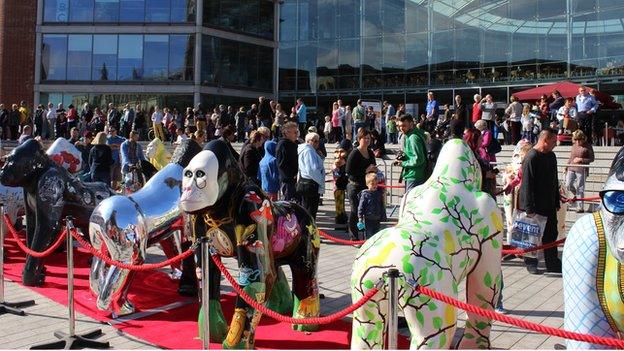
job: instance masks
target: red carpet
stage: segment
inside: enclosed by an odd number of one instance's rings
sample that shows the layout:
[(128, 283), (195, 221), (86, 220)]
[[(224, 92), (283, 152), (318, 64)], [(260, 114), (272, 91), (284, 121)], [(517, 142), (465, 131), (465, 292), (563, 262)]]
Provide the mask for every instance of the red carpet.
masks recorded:
[[(202, 345), (197, 336), (197, 318), (199, 307), (196, 302), (168, 311), (150, 315), (139, 319), (116, 324), (115, 328), (164, 348), (177, 349), (201, 349)], [(321, 331), (307, 334), (293, 331), (290, 324), (282, 323), (264, 316), (256, 333), (256, 349), (349, 349), (351, 324), (345, 321), (338, 321), (331, 324), (321, 326)], [(177, 294), (177, 283), (162, 272), (138, 272), (134, 279), (129, 294), (131, 300), (135, 305), (138, 312), (164, 306), (184, 299)], [(101, 315), (95, 306), (95, 297), (91, 294), (88, 284), (89, 267), (88, 263), (89, 253), (80, 249), (74, 253), (75, 267), (74, 273), (75, 281), (75, 302), (76, 310), (92, 318), (102, 321), (112, 320)], [(63, 305), (67, 305), (66, 253), (55, 253), (46, 259), (46, 282), (44, 287), (31, 289)], [(21, 275), (25, 257), (12, 239), (7, 239), (5, 245), (5, 276), (12, 281), (21, 282)], [(222, 295), (222, 301), (225, 317), (229, 322), (233, 309), (235, 295)], [(399, 347), (405, 349), (410, 346), (406, 338), (399, 338)], [(211, 344), (210, 348), (221, 348), (221, 344)]]

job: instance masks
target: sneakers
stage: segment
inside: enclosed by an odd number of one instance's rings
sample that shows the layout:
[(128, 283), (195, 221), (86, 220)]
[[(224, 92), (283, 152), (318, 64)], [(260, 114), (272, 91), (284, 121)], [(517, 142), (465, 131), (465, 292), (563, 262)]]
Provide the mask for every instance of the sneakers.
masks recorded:
[(506, 314), (507, 312), (508, 311), (501, 306), (497, 306), (495, 309), (495, 312), (502, 314)]
[(527, 270), (530, 274), (537, 275), (539, 275), (543, 273), (538, 270), (537, 266), (526, 266)]

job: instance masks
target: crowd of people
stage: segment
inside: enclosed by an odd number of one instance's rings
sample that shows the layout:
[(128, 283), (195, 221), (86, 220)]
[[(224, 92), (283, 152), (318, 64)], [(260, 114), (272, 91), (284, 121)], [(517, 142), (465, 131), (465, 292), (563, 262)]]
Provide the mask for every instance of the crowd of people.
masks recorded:
[[(463, 138), (474, 151), (482, 166), (485, 192), (495, 195), (497, 170), (492, 166), (503, 143), (515, 144), (522, 139), (535, 143), (543, 130), (555, 130), (556, 135), (571, 134), (575, 146), (569, 164), (593, 162), (591, 144), (598, 102), (587, 88), (581, 87), (575, 99), (565, 99), (556, 90), (532, 104), (520, 103), (514, 95), (502, 114), (491, 95), (476, 95), (470, 109), (457, 94), (452, 105), (446, 104), (441, 108), (433, 92), (428, 92), (425, 113), (415, 117), (407, 113), (405, 103), (396, 108), (385, 100), (380, 112), (358, 100), (353, 107), (339, 99), (332, 103), (331, 113), (318, 121), (309, 119), (305, 103), (299, 98), (288, 114), (279, 102), (262, 97), (248, 108), (218, 105), (209, 113), (200, 103), (180, 113), (177, 109), (157, 106), (147, 112), (139, 105), (126, 104), (122, 110), (111, 103), (106, 110), (85, 103), (80, 111), (71, 104), (66, 111), (62, 103), (39, 105), (32, 114), (24, 101), (7, 111), (0, 103), (0, 123), (2, 138), (23, 141), (33, 137), (45, 140), (63, 136), (79, 148), (83, 155), (84, 169), (81, 176), (84, 180), (103, 181), (118, 190), (146, 162), (139, 140), (155, 138), (176, 144), (189, 137), (200, 144), (219, 137), (230, 145), (234, 142), (244, 143), (239, 155), (232, 146), (231, 151), (239, 158), (242, 171), (274, 200), (279, 199), (298, 202), (315, 217), (327, 183), (324, 160), (327, 156), (325, 143), (337, 143), (331, 174), (336, 202), (336, 224), (347, 224), (352, 239), (370, 236), (379, 229), (379, 222), (386, 220), (384, 188), (376, 185), (384, 182), (385, 176), (376, 166), (375, 158), (384, 155), (387, 144), (402, 144), (394, 163), (402, 167), (401, 179), (407, 191), (423, 183), (431, 172), (442, 143), (451, 138)], [(587, 172), (571, 165), (566, 174), (568, 188), (582, 196)], [(344, 210), (346, 197), (351, 205), (349, 213)]]

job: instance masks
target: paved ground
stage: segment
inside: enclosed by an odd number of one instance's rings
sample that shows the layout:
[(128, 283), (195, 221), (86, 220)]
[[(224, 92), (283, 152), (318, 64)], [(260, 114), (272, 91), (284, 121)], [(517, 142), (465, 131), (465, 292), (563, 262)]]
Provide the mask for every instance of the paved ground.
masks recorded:
[[(504, 306), (510, 315), (541, 324), (556, 327), (563, 327), (563, 303), (561, 275), (529, 275), (519, 260), (503, 263), (504, 281)], [(37, 305), (26, 309), (28, 316), (0, 315), (0, 349), (23, 349), (39, 343), (56, 340), (52, 336), (54, 331), (67, 329), (67, 308), (11, 281), (5, 283), (6, 295), (9, 301), (33, 299), (37, 300)], [(328, 314), (344, 308), (351, 303), (348, 280), (351, 272), (351, 264), (357, 249), (324, 241), (322, 245), (319, 269), (320, 291), (326, 296), (322, 303), (322, 314)], [(502, 324), (496, 323), (492, 333), (492, 344), (494, 348), (507, 349), (553, 349), (557, 343), (564, 343), (561, 339), (536, 334)], [(119, 331), (107, 324), (102, 324), (81, 314), (77, 314), (77, 333), (101, 327), (105, 334), (100, 340), (109, 341), (114, 349), (152, 349), (154, 346)], [(319, 226), (330, 233), (346, 238), (344, 231), (335, 231), (329, 219), (334, 217), (330, 207), (330, 200), (326, 199), (326, 205), (322, 206), (317, 217)], [(161, 253), (152, 247), (150, 261), (159, 261), (164, 259)], [(233, 260), (226, 260), (227, 265), (235, 272)], [(462, 325), (465, 316), (461, 316), (458, 326)], [(462, 331), (458, 328), (457, 336)], [(407, 330), (400, 331), (407, 335)]]

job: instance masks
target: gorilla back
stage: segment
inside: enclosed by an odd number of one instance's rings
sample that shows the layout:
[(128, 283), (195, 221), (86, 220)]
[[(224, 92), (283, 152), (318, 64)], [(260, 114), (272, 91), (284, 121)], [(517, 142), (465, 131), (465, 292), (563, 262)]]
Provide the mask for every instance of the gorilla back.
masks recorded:
[[(25, 209), (27, 228), (27, 243), (30, 248), (36, 251), (44, 251), (57, 236), (61, 227), (60, 221), (64, 216), (71, 215), (75, 218), (75, 224), (83, 233), (87, 232), (90, 215), (97, 204), (102, 200), (112, 195), (113, 191), (104, 183), (84, 183), (70, 175), (63, 167), (57, 165), (47, 156), (39, 143), (34, 140), (29, 140), (13, 150), (0, 171), (0, 183), (6, 186), (19, 187), (24, 188)], [(43, 260), (28, 255), (23, 273), (23, 283), (28, 286), (42, 286), (45, 280), (43, 264)]]

